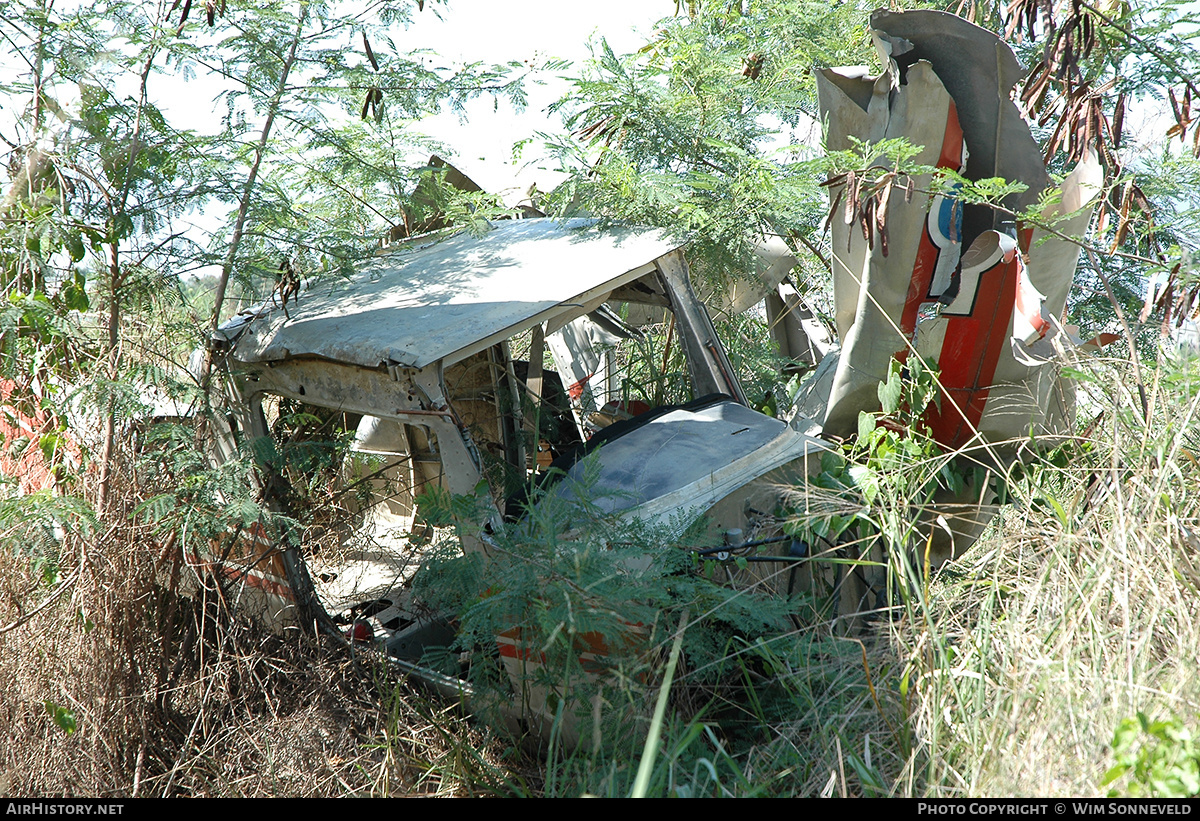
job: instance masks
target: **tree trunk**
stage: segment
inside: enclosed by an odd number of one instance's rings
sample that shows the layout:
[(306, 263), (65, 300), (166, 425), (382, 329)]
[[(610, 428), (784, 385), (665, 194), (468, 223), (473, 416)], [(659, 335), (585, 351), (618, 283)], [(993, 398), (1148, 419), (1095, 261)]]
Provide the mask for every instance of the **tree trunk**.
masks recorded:
[[(218, 282), (210, 324), (210, 332), (216, 330), (220, 323), (220, 316), (228, 284), (243, 234), (249, 208), (254, 192), (257, 178), (278, 111), (287, 88), (288, 77), (294, 64), (310, 8), (307, 0), (302, 0), (296, 27), (280, 73), (276, 91), (268, 107), (267, 116), (255, 151), (254, 160), (244, 185), (232, 236), (227, 250)], [(201, 377), (203, 386), (207, 389), (212, 361), (210, 350), (206, 353)]]

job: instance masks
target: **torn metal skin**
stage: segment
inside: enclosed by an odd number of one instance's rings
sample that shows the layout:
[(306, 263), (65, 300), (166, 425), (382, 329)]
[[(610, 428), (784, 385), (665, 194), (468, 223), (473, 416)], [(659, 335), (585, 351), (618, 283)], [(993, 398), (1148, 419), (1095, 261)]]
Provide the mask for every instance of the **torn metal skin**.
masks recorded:
[[(873, 78), (862, 69), (828, 69), (817, 73), (819, 100), (830, 150), (849, 149), (853, 138), (868, 143), (899, 137), (922, 149), (914, 163), (953, 170), (974, 181), (999, 177), (1026, 185), (1025, 191), (1007, 196), (1001, 210), (929, 194), (930, 175), (915, 177), (916, 195), (908, 202), (898, 195), (889, 199), (884, 222), (888, 245), (863, 237), (856, 224), (835, 218), (832, 225), (836, 321), (841, 347), (836, 369), (831, 368), (824, 430), (844, 437), (856, 429), (858, 411), (877, 406), (873, 395), (893, 356), (903, 359), (914, 352), (939, 363), (944, 401), (926, 417), (936, 439), (949, 448), (987, 444), (991, 453), (1011, 454), (1013, 440), (1063, 434), (1075, 403), (1070, 385), (1059, 379), (1054, 354), (1057, 327), (1078, 260), (1079, 246), (1015, 221), (1008, 212), (1020, 213), (1037, 202), (1050, 183), (1039, 148), (1009, 95), (1022, 72), (1010, 48), (997, 36), (954, 15), (930, 11), (896, 12), (881, 10), (872, 14), (871, 27), (885, 71)], [(1070, 213), (1055, 228), (1069, 237), (1084, 232), (1102, 176), (1097, 161), (1081, 162), (1062, 185), (1060, 201), (1041, 216), (1048, 221)], [(831, 187), (831, 200), (839, 198), (841, 186)]]

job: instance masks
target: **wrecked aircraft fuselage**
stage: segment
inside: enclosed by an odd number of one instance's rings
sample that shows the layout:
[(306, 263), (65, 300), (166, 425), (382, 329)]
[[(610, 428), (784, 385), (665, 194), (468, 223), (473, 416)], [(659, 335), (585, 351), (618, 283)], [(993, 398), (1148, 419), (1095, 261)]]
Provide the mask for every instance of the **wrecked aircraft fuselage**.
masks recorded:
[[(265, 497), (286, 510), (289, 477), (278, 451), (288, 441), (304, 441), (295, 419), (348, 431), (349, 440), (337, 461), (331, 492), (355, 485), (345, 504), (357, 518), (351, 549), (335, 562), (299, 548), (273, 549), (261, 539), (248, 541), (236, 573), (245, 606), (276, 625), (311, 619), (315, 610), (350, 619), (371, 602), (370, 629), (395, 656), (418, 661), (425, 643), (447, 644), (453, 632), (405, 609), (405, 589), (423, 525), (419, 496), (433, 487), (460, 497), (475, 497), (490, 513), (482, 529), (459, 532), (463, 549), (489, 555), (489, 532), (523, 516), (523, 506), (539, 503), (529, 490), (552, 461), (558, 479), (542, 491), (558, 501), (599, 502), (606, 515), (660, 522), (707, 516), (715, 545), (736, 532), (744, 542), (779, 533), (779, 523), (750, 513), (772, 509), (774, 489), (762, 478), (786, 466), (805, 473), (807, 457), (821, 453), (825, 445), (782, 421), (750, 409), (707, 313), (693, 292), (680, 244), (655, 229), (597, 228), (592, 221), (498, 221), (481, 237), (462, 232), (426, 238), (381, 254), (348, 280), (311, 289), (285, 311), (267, 303), (221, 326), (212, 341), (227, 376), (234, 421), (222, 447), (232, 451), (239, 438), (258, 452)], [(674, 400), (654, 406), (653, 392), (632, 393), (624, 376), (631, 366), (619, 344), (643, 333), (620, 318), (631, 309), (656, 318), (687, 364)]]

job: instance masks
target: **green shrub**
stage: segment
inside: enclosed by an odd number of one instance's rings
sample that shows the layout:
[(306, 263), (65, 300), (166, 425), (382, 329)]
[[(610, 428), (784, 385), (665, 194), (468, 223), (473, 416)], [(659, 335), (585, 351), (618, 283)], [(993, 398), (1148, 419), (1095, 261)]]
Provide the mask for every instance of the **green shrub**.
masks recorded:
[[(1124, 795), (1132, 797), (1157, 797), (1170, 798), (1193, 797), (1200, 795), (1200, 750), (1191, 733), (1177, 717), (1153, 722), (1143, 712), (1138, 712), (1136, 719), (1126, 718), (1120, 722), (1113, 736), (1112, 748), (1117, 764), (1106, 775), (1100, 786), (1107, 786), (1128, 775)], [(1120, 797), (1123, 791), (1113, 788), (1108, 791), (1108, 797)]]

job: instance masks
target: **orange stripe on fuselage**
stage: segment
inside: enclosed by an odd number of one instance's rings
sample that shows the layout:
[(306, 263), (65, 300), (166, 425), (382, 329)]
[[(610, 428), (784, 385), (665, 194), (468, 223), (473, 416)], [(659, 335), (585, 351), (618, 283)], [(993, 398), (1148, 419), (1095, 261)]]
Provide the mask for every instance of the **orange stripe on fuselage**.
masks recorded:
[(1010, 326), (1015, 305), (1022, 254), (1028, 251), (1033, 229), (1022, 229), (1018, 234), (1018, 247), (1011, 261), (996, 266), (981, 274), (973, 313), (969, 316), (949, 316), (939, 362), (942, 384), (961, 413), (943, 402), (941, 408), (931, 405), (924, 416), (938, 442), (950, 448), (958, 448), (972, 438), (980, 423), (1001, 354), (1008, 343)]
[[(930, 235), (927, 218), (922, 224), (922, 236), (913, 266), (913, 270), (899, 327), (905, 340), (911, 340), (915, 331), (918, 312), (921, 304), (929, 301), (929, 291), (940, 251)], [(947, 116), (947, 121), (937, 167), (957, 170), (962, 166), (963, 146), (963, 134), (954, 103), (950, 102)], [(897, 354), (897, 359), (903, 362), (909, 353), (906, 345)]]

